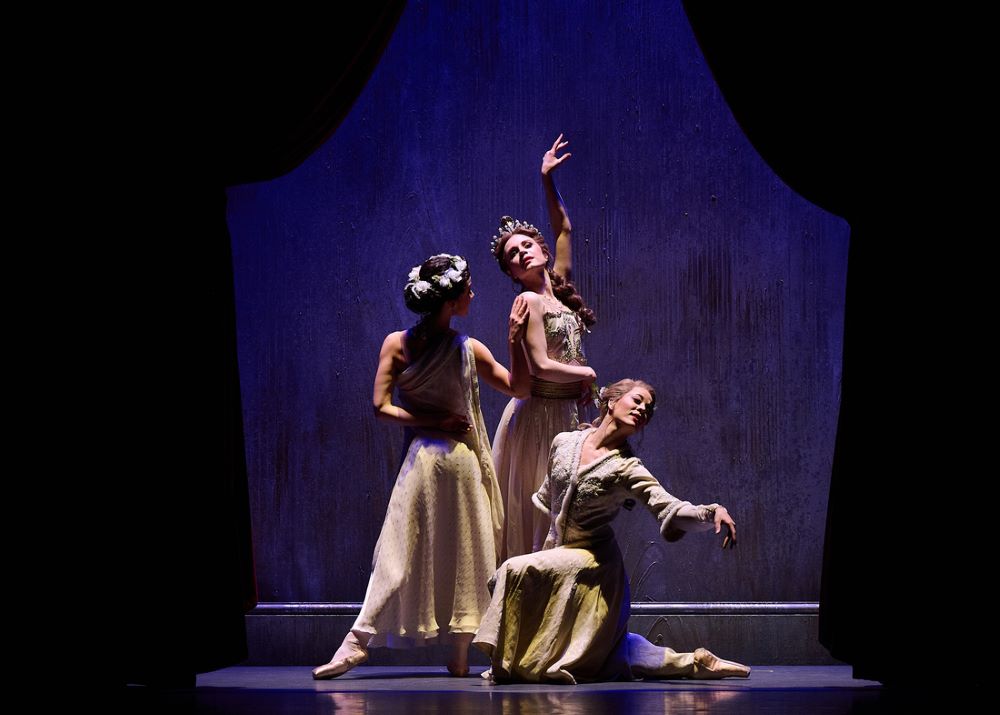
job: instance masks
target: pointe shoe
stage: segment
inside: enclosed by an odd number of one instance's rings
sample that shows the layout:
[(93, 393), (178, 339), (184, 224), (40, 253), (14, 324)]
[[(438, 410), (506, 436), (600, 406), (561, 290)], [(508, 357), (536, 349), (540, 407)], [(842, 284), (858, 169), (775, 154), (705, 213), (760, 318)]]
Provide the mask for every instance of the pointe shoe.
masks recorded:
[(750, 667), (731, 661), (725, 660), (716, 656), (705, 648), (699, 648), (694, 651), (694, 663), (691, 678), (696, 679), (716, 679), (728, 677), (748, 677), (751, 671)]
[(347, 672), (354, 667), (368, 660), (368, 654), (364, 651), (358, 651), (353, 654), (340, 659), (335, 659), (324, 665), (316, 668), (312, 671), (313, 678), (317, 680), (334, 678)]

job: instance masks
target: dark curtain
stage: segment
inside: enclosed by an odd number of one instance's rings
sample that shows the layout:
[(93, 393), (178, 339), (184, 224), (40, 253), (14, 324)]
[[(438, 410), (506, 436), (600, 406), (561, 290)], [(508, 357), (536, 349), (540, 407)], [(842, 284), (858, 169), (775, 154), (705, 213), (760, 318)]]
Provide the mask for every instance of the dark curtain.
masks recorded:
[(114, 135), (119, 166), (113, 186), (116, 198), (126, 266), (113, 291), (134, 318), (121, 321), (121, 380), (128, 410), (118, 416), (126, 458), (123, 469), (128, 499), (128, 527), (122, 537), (124, 556), (120, 670), (125, 682), (192, 686), (194, 674), (238, 663), (247, 657), (244, 614), (256, 604), (236, 335), (236, 311), (225, 193), (227, 185), (272, 179), (296, 167), (336, 129), (371, 76), (405, 6), (404, 0), (385, 0), (343, 10), (298, 17), (259, 16), (236, 18), (196, 39), (197, 18), (185, 18), (171, 42), (151, 41), (141, 56), (150, 68), (118, 93), (119, 115), (133, 122)]
[[(846, 218), (851, 225), (841, 400), (827, 520), (821, 595), (820, 640), (833, 656), (853, 665), (856, 676), (895, 685), (923, 676), (908, 657), (924, 648), (946, 646), (953, 636), (933, 601), (941, 557), (933, 557), (921, 544), (928, 506), (914, 483), (931, 470), (929, 452), (940, 439), (933, 426), (936, 419), (909, 376), (913, 366), (924, 362), (938, 340), (934, 314), (925, 297), (927, 284), (941, 268), (911, 244), (930, 206), (920, 206), (931, 179), (919, 153), (927, 150), (928, 136), (909, 146), (900, 137), (937, 107), (939, 99), (927, 93), (914, 50), (906, 39), (906, 16), (885, 17), (847, 5), (831, 3), (779, 10), (689, 1), (683, 3), (706, 59), (738, 122), (758, 151), (783, 180), (809, 200)], [(912, 616), (924, 600), (934, 612), (935, 628)]]

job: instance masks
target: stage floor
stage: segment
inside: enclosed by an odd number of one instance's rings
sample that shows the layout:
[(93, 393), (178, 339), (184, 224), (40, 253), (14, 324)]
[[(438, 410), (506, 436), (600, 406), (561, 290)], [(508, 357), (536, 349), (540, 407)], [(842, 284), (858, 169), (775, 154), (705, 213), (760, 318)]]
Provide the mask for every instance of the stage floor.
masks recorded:
[(164, 707), (180, 712), (243, 713), (352, 713), (431, 712), (490, 713), (663, 713), (838, 713), (882, 711), (888, 695), (878, 683), (853, 679), (848, 666), (754, 666), (750, 679), (646, 681), (587, 684), (572, 686), (534, 685), (492, 685), (478, 676), (484, 668), (475, 668), (468, 678), (451, 678), (442, 667), (360, 667), (339, 678), (327, 681), (312, 681), (309, 667), (234, 667), (198, 676), (195, 690), (160, 691), (131, 687), (126, 694), (133, 711)]

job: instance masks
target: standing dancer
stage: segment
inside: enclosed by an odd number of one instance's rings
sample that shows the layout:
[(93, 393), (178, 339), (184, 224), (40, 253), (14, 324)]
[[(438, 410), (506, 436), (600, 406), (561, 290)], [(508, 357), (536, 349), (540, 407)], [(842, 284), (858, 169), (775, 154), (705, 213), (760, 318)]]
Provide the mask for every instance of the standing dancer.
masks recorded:
[[(577, 421), (577, 403), (596, 379), (595, 371), (587, 366), (581, 343), (582, 330), (596, 321), (592, 311), (586, 307), (570, 280), (572, 268), (572, 225), (551, 173), (572, 155), (558, 155), (567, 145), (561, 134), (542, 158), (541, 172), (552, 230), (557, 237), (554, 266), (549, 268), (550, 251), (538, 228), (504, 215), (491, 247), (501, 269), (522, 288), (513, 311), (523, 310), (518, 303), (526, 304), (529, 316), (522, 349), (532, 376), (529, 397), (512, 399), (504, 411), (494, 439), (494, 462), (504, 499), (506, 515), (501, 543), (501, 555), (503, 559), (540, 549), (548, 528), (547, 518), (532, 507), (531, 495), (540, 487), (545, 476), (551, 441), (557, 434), (575, 428)], [(513, 344), (512, 360), (519, 349)]]
[[(450, 643), (453, 649), (447, 667), (453, 675), (462, 676), (468, 673), (468, 647), (490, 601), (487, 583), (498, 562), (503, 507), (491, 459), (490, 444), (481, 413), (477, 376), (507, 395), (515, 394), (510, 375), (483, 344), (450, 328), (451, 317), (467, 315), (474, 294), (465, 259), (441, 253), (413, 269), (403, 292), (407, 307), (422, 316), (414, 328), (389, 334), (381, 347), (372, 399), (378, 418), (406, 426), (411, 439), (391, 495), (383, 527), (374, 552), (372, 573), (360, 615), (329, 663), (312, 671), (315, 679), (332, 678), (367, 660), (369, 646), (405, 647), (433, 643)], [(524, 320), (515, 307), (511, 324)], [(522, 358), (514, 373), (526, 372)], [(398, 404), (392, 401), (394, 387), (398, 392)]]

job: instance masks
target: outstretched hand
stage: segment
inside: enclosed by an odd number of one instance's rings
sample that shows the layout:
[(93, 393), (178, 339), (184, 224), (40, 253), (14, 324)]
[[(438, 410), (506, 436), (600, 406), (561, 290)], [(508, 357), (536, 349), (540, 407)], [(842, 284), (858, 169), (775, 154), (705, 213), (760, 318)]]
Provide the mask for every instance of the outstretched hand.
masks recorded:
[(528, 303), (523, 294), (519, 294), (514, 300), (509, 318), (509, 344), (515, 344), (521, 342), (525, 334), (530, 314)]
[(547, 175), (566, 160), (573, 155), (570, 153), (564, 153), (561, 157), (557, 157), (558, 152), (568, 145), (568, 141), (563, 141), (563, 134), (560, 134), (551, 147), (543, 156), (541, 171), (542, 175)]
[(736, 544), (736, 526), (726, 508), (720, 506), (715, 511), (715, 533), (719, 535), (722, 531), (724, 525), (727, 532), (722, 542), (722, 548), (734, 548)]

